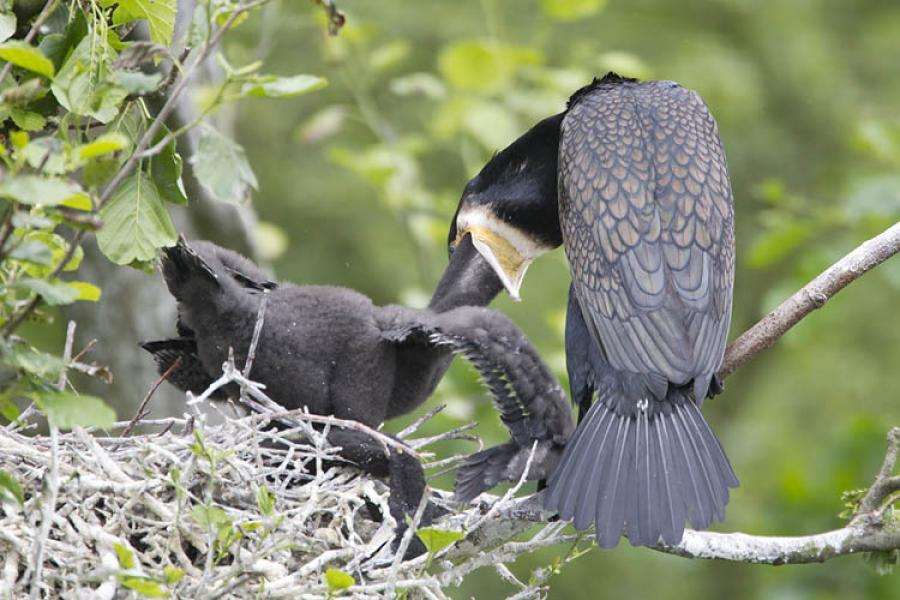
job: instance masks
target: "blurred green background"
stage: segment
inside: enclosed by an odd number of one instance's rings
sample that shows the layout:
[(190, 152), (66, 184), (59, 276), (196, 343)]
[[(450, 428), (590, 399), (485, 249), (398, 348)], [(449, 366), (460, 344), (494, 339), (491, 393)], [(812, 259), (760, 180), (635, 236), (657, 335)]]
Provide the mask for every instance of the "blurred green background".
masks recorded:
[[(558, 112), (571, 92), (608, 69), (639, 78), (673, 79), (701, 93), (718, 120), (734, 188), (739, 253), (732, 338), (840, 256), (900, 217), (900, 4), (891, 1), (663, 0), (537, 0), (378, 1), (342, 0), (348, 23), (336, 38), (326, 36), (320, 14), (309, 2), (282, 2), (267, 7), (239, 27), (225, 48), (232, 65), (265, 59), (267, 71), (287, 75), (305, 72), (328, 77), (327, 89), (292, 101), (246, 101), (233, 112), (236, 137), (245, 147), (261, 184), (253, 202), (263, 222), (262, 248), (280, 277), (296, 282), (342, 285), (359, 289), (381, 303), (424, 305), (446, 262), (446, 230), (464, 184), (488, 158), (542, 118)], [(900, 423), (900, 260), (891, 261), (856, 283), (794, 329), (774, 348), (728, 380), (726, 392), (705, 406), (742, 482), (719, 529), (786, 536), (840, 527), (841, 491), (869, 485), (881, 461), (886, 430)], [(550, 598), (637, 597), (696, 598), (900, 598), (900, 575), (879, 576), (861, 557), (844, 558), (822, 565), (778, 568), (684, 560), (628, 547), (627, 542), (614, 551), (587, 553), (551, 579)], [(561, 250), (539, 260), (528, 273), (519, 305), (502, 296), (493, 306), (511, 315), (536, 343), (550, 364), (564, 377), (563, 328), (568, 272)], [(465, 364), (456, 364), (428, 407), (443, 401), (449, 408), (428, 427), (443, 429), (474, 419), (487, 443), (502, 441), (504, 433), (486, 396)], [(457, 597), (500, 598), (515, 591), (488, 568), (459, 588)], [(513, 569), (519, 574), (566, 551), (559, 547), (523, 558)]]

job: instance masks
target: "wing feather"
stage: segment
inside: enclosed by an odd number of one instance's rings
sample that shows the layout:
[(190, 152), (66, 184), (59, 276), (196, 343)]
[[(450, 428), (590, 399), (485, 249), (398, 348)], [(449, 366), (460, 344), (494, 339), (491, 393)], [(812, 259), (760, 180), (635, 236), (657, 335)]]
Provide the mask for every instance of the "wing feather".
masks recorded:
[(734, 258), (733, 209), (724, 156), (714, 119), (698, 95), (670, 81), (599, 86), (580, 99), (563, 120), (560, 149), (560, 217), (577, 299), (586, 310), (586, 322), (614, 368), (631, 372), (661, 375), (677, 385), (715, 373), (721, 361), (729, 323)]

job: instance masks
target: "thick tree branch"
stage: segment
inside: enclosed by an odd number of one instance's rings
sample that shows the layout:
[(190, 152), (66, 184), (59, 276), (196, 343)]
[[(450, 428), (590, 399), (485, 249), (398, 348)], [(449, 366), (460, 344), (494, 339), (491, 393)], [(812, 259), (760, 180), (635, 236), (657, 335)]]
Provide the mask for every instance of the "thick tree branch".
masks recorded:
[[(651, 548), (661, 552), (689, 558), (712, 559), (770, 565), (799, 564), (822, 562), (840, 556), (865, 552), (887, 551), (900, 548), (900, 524), (894, 516), (884, 514), (884, 501), (889, 500), (892, 493), (885, 484), (899, 478), (890, 476), (896, 465), (900, 443), (900, 428), (893, 428), (888, 435), (888, 449), (883, 467), (856, 515), (846, 527), (824, 533), (795, 537), (750, 535), (738, 532), (726, 533), (686, 530), (681, 543), (675, 546), (662, 545)], [(477, 532), (455, 546), (448, 557), (454, 559), (471, 556), (496, 546), (522, 533), (537, 524), (547, 522), (551, 515), (544, 511), (540, 495), (535, 495), (504, 502), (499, 498), (486, 495), (481, 496), (484, 511), (493, 506), (493, 518)]]
[(738, 338), (727, 348), (723, 364), (718, 374), (720, 378), (725, 379), (757, 355), (770, 347), (793, 326), (816, 309), (820, 308), (833, 296), (852, 282), (900, 251), (900, 224), (899, 222), (877, 236), (865, 242), (838, 261), (780, 305)]

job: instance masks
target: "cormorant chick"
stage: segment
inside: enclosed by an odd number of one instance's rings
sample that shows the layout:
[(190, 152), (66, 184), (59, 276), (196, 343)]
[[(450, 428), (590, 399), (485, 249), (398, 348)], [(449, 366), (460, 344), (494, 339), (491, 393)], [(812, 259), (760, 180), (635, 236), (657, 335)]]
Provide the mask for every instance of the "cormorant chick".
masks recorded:
[[(499, 482), (520, 479), (534, 441), (537, 445), (528, 478), (546, 479), (574, 428), (563, 390), (518, 328), (502, 314), (483, 308), (503, 287), (469, 239), (459, 244), (427, 310), (417, 310), (399, 306), (376, 306), (364, 295), (346, 288), (276, 284), (248, 259), (206, 241), (187, 243), (182, 237), (176, 246), (163, 250), (162, 269), (167, 286), (178, 303), (178, 338), (141, 344), (153, 355), (162, 373), (180, 359), (169, 381), (184, 391), (202, 392), (218, 377), (231, 348), (237, 365), (244, 364), (256, 323), (261, 294), (268, 293), (267, 306), (250, 377), (266, 386), (266, 394), (286, 409), (305, 407), (312, 413), (353, 420), (377, 429), (386, 419), (408, 413), (427, 399), (448, 367), (454, 353), (462, 354), (474, 364), (494, 397), (513, 441), (475, 454), (460, 470), (456, 493), (466, 501)], [(341, 457), (374, 475), (390, 478), (389, 506), (401, 529), (405, 528), (404, 516), (413, 514), (426, 488), (423, 467), (409, 454), (392, 450), (386, 453), (382, 445), (361, 431), (331, 428), (328, 439), (340, 448)], [(221, 391), (216, 398), (238, 395), (234, 389)], [(426, 524), (434, 513), (425, 512)]]

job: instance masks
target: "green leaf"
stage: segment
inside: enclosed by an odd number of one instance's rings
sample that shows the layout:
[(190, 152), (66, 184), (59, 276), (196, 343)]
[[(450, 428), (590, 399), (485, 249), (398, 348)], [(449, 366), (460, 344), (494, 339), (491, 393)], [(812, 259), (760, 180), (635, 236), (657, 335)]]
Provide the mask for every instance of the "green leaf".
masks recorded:
[(88, 160), (82, 171), (84, 183), (91, 188), (97, 188), (108, 182), (115, 174), (119, 170), (120, 162), (115, 158), (108, 155)]
[(174, 31), (177, 5), (177, 0), (103, 0), (102, 4), (108, 6), (117, 2), (118, 6), (113, 16), (113, 23), (117, 25), (131, 22), (137, 20), (146, 20), (148, 26), (151, 42), (171, 46)]
[(10, 422), (14, 421), (20, 416), (20, 412), (17, 406), (8, 399), (8, 397), (0, 397), (0, 416), (2, 416)]
[(20, 505), (24, 505), (24, 495), (20, 485), (14, 478), (4, 471), (0, 469), (0, 503), (15, 501)]
[(397, 66), (405, 60), (409, 55), (411, 51), (411, 47), (409, 42), (405, 40), (394, 40), (369, 52), (368, 62), (371, 69), (375, 71), (386, 71)]
[[(152, 178), (162, 199), (168, 202), (180, 205), (187, 205), (188, 201), (183, 185), (182, 178), (183, 164), (181, 156), (177, 152), (177, 141), (173, 138), (160, 152), (151, 158), (149, 167)], [(159, 143), (169, 132), (165, 127), (157, 136), (153, 144)]]
[(433, 100), (443, 99), (446, 95), (446, 87), (440, 79), (431, 73), (421, 72), (417, 72), (393, 79), (390, 83), (390, 88), (391, 92), (399, 96), (420, 95)]
[(28, 164), (35, 169), (41, 169), (44, 173), (52, 175), (57, 175), (65, 173), (67, 169), (67, 165), (65, 147), (61, 141), (55, 137), (45, 136), (30, 141), (22, 150), (24, 156)]
[(66, 35), (62, 33), (52, 33), (43, 37), (39, 44), (39, 47), (43, 54), (48, 57), (57, 69), (61, 67), (65, 58), (66, 54), (70, 48), (71, 39)]
[(268, 488), (264, 486), (259, 486), (257, 493), (257, 504), (261, 513), (266, 516), (270, 516), (274, 513), (275, 500), (274, 496)]
[(429, 554), (433, 555), (454, 543), (464, 538), (465, 534), (461, 532), (444, 530), (433, 528), (424, 528), (416, 530), (416, 534), (421, 540)]
[(100, 212), (104, 225), (97, 233), (97, 238), (101, 251), (112, 261), (117, 264), (127, 264), (137, 261), (149, 261), (155, 257), (158, 248), (173, 245), (178, 237), (169, 214), (153, 180), (139, 168), (122, 182)]
[(194, 506), (191, 512), (192, 518), (202, 527), (207, 530), (212, 530), (218, 532), (224, 529), (231, 527), (233, 521), (226, 512), (217, 507), (199, 504)]
[(312, 143), (320, 141), (337, 133), (344, 123), (347, 116), (347, 108), (343, 106), (328, 106), (316, 112), (302, 123), (294, 132), (294, 138), (299, 141), (305, 143)]
[(8, 198), (24, 204), (36, 206), (54, 206), (60, 204), (72, 196), (81, 192), (80, 188), (73, 182), (57, 178), (50, 177), (46, 178), (35, 175), (20, 175), (15, 177), (8, 177), (0, 182), (0, 197)]
[(0, 44), (0, 59), (11, 63), (19, 67), (39, 74), (49, 78), (54, 76), (55, 70), (52, 62), (42, 53), (40, 49), (22, 41), (12, 40)]
[(100, 136), (89, 143), (81, 146), (77, 150), (79, 158), (84, 159), (92, 158), (120, 150), (128, 146), (129, 140), (122, 134), (118, 132), (112, 132)]
[(191, 158), (195, 174), (200, 183), (218, 200), (236, 203), (243, 202), (248, 196), (250, 189), (257, 189), (257, 180), (247, 160), (244, 149), (238, 144), (212, 129), (202, 131), (197, 150)]
[(328, 568), (324, 574), (324, 578), (330, 592), (334, 593), (349, 588), (355, 584), (355, 579), (350, 575), (338, 569), (332, 568)]
[(78, 281), (72, 281), (67, 284), (78, 292), (76, 300), (96, 302), (101, 298), (101, 289), (97, 286), (88, 282)]
[(46, 119), (41, 114), (16, 108), (14, 108), (10, 111), (10, 115), (14, 123), (21, 129), (28, 131), (40, 131), (46, 126)]
[(0, 94), (0, 103), (4, 104), (10, 107), (14, 106), (21, 107), (41, 99), (46, 95), (45, 81), (38, 77), (34, 77), (23, 81), (17, 85), (11, 85)]
[(177, 567), (170, 565), (166, 565), (164, 569), (164, 576), (165, 580), (168, 585), (173, 585), (178, 583), (185, 575), (185, 571)]
[(508, 89), (513, 83), (516, 74), (523, 66), (540, 64), (542, 56), (535, 50), (476, 40), (465, 40), (446, 46), (442, 51), (438, 60), (438, 67), (444, 78), (454, 87), (464, 91), (474, 91), (488, 93), (496, 93)]
[(145, 74), (139, 71), (128, 71), (116, 70), (110, 78), (113, 83), (126, 90), (131, 94), (140, 95), (146, 94), (155, 91), (162, 80), (162, 74), (158, 73)]
[(203, 46), (209, 38), (210, 32), (210, 21), (208, 7), (203, 3), (196, 3), (188, 35), (188, 45), (192, 48)]
[(281, 77), (270, 75), (260, 75), (242, 85), (241, 95), (250, 96), (276, 98), (284, 98), (302, 95), (325, 87), (328, 81), (324, 78), (310, 75), (298, 75), (290, 77)]
[(20, 261), (30, 262), (37, 265), (48, 266), (52, 265), (52, 253), (45, 243), (35, 240), (24, 240), (12, 248), (9, 252), (9, 258)]
[(493, 102), (476, 102), (468, 108), (462, 116), (462, 128), (473, 137), (487, 150), (492, 151), (506, 146), (519, 135), (519, 128), (518, 124), (505, 107)]
[(84, 211), (89, 211), (93, 209), (93, 204), (91, 198), (86, 194), (78, 193), (65, 200), (61, 205), (72, 209)]
[(70, 429), (77, 426), (88, 427), (109, 428), (115, 422), (115, 412), (100, 399), (94, 396), (77, 394), (73, 392), (53, 389), (45, 389), (33, 393), (34, 399), (38, 406), (47, 416), (51, 423), (62, 429)]
[(122, 544), (116, 543), (114, 545), (114, 550), (117, 556), (120, 567), (124, 569), (132, 569), (135, 565), (134, 556), (132, 552)]
[(48, 305), (53, 306), (57, 306), (70, 304), (78, 299), (79, 291), (71, 287), (61, 280), (49, 281), (43, 279), (27, 278), (17, 280), (13, 287), (36, 293), (41, 296)]
[(747, 255), (747, 263), (751, 268), (760, 269), (769, 267), (787, 256), (812, 237), (815, 232), (814, 227), (808, 222), (793, 220), (785, 220), (774, 223), (760, 235), (755, 240)]
[[(25, 235), (25, 239), (31, 241), (38, 241), (50, 248), (52, 255), (52, 260), (54, 264), (59, 263), (68, 250), (68, 243), (63, 237), (51, 231), (31, 231)], [(79, 245), (65, 266), (64, 271), (68, 272), (76, 270), (81, 263), (84, 253)], [(33, 268), (26, 267), (27, 273), (33, 277), (40, 278), (45, 278), (52, 270), (45, 266), (38, 265)]]
[(6, 41), (9, 38), (15, 33), (17, 21), (14, 13), (10, 12), (0, 13), (0, 42)]
[(99, 36), (86, 36), (72, 52), (52, 82), (51, 90), (59, 103), (75, 115), (90, 116), (103, 123), (108, 123), (118, 115), (119, 107), (128, 94), (125, 89), (106, 82), (106, 77), (110, 70), (110, 63), (117, 53)]
[(128, 95), (128, 91), (121, 87), (109, 85), (102, 85), (97, 90), (94, 97), (94, 103), (91, 110), (90, 115), (102, 123), (107, 123), (114, 119), (119, 113), (119, 108)]
[(878, 575), (883, 576), (892, 574), (896, 566), (900, 564), (900, 549), (893, 549), (891, 550), (872, 552), (865, 555), (865, 561), (869, 566), (873, 568)]
[(606, 4), (606, 0), (541, 0), (540, 5), (543, 12), (552, 18), (561, 21), (572, 21), (591, 16), (602, 10)]
[(22, 370), (43, 379), (56, 379), (62, 370), (64, 365), (61, 358), (38, 350), (29, 346), (22, 344), (5, 353), (4, 360), (8, 365)]
[(150, 578), (134, 576), (120, 576), (118, 581), (125, 587), (137, 593), (141, 596), (149, 598), (168, 598), (169, 594), (161, 587), (159, 583)]
[(259, 258), (266, 262), (274, 261), (282, 256), (286, 252), (289, 245), (289, 238), (286, 232), (280, 227), (272, 223), (261, 221), (257, 221), (256, 226), (256, 238), (258, 242), (257, 250), (259, 254)]
[[(224, 26), (235, 10), (220, 10), (216, 16), (216, 22), (220, 27)], [(245, 10), (235, 18), (231, 25), (231, 29), (236, 28), (249, 18), (249, 13)]]
[(29, 142), (30, 138), (29, 134), (27, 132), (19, 131), (14, 131), (9, 134), (10, 140), (15, 148), (18, 149), (24, 148)]

